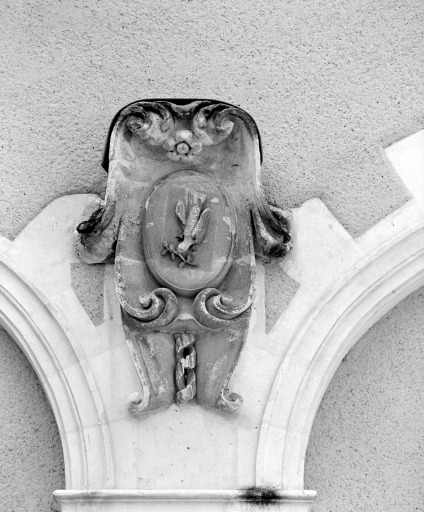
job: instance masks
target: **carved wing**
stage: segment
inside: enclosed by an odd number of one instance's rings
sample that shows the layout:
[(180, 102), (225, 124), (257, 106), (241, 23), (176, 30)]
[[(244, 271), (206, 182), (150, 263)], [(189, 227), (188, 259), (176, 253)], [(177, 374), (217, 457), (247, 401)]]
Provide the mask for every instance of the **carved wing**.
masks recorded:
[(210, 212), (209, 208), (206, 208), (202, 213), (193, 231), (192, 236), (193, 240), (198, 244), (202, 241), (205, 235), (207, 230), (210, 217)]
[(203, 205), (207, 199), (207, 195), (197, 191), (193, 190), (189, 190), (187, 196), (187, 204), (189, 211), (190, 209), (191, 211), (192, 207), (196, 206), (200, 209)]
[(180, 221), (183, 227), (186, 223), (186, 210), (184, 202), (180, 199), (179, 199), (176, 206), (176, 214)]

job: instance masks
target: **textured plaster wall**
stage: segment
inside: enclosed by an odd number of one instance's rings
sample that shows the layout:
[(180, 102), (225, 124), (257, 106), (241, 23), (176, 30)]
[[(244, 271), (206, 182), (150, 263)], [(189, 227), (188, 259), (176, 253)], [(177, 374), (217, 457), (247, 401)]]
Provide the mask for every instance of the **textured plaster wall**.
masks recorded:
[(145, 97), (213, 97), (236, 103), (253, 114), (263, 135), (265, 157), (264, 176), (267, 194), (274, 201), (289, 208), (317, 195), (349, 230), (357, 235), (406, 201), (407, 193), (385, 161), (380, 147), (422, 128), (424, 100), (424, 69), (422, 65), (424, 5), (421, 0), (396, 1), (392, 0), (275, 1), (263, 0), (208, 1), (196, 0), (127, 2), (123, 0), (94, 1), (4, 0), (0, 4), (1, 28), (0, 106), (2, 117), (0, 133), (2, 190), (0, 213), (4, 235), (13, 236), (52, 199), (69, 192), (102, 191), (105, 179), (98, 165), (107, 128), (115, 112), (126, 103)]
[[(408, 200), (408, 193), (384, 157), (381, 148), (424, 127), (424, 69), (422, 65), (424, 8), (422, 0), (298, 1), (259, 0), (209, 1), (196, 0), (127, 2), (123, 0), (9, 1), (0, 2), (1, 29), (0, 34), (0, 180), (0, 234), (12, 239), (43, 207), (57, 197), (76, 192), (103, 192), (107, 177), (99, 165), (108, 125), (116, 111), (128, 102), (147, 97), (212, 97), (235, 103), (250, 112), (256, 120), (263, 137), (264, 160), (263, 173), (266, 194), (271, 201), (286, 208), (299, 206), (304, 200), (318, 196), (355, 237)], [(278, 265), (267, 267), (268, 328), (272, 325), (296, 289), (296, 284), (280, 273)], [(85, 290), (97, 289), (97, 283), (88, 283), (75, 271), (75, 288), (93, 319), (102, 314), (94, 302), (101, 296), (97, 291), (91, 304)], [(391, 394), (383, 390), (374, 396), (374, 408), (381, 411)], [(35, 410), (48, 410), (42, 394), (30, 406)], [(365, 446), (368, 433), (364, 426), (358, 435), (360, 449)], [(377, 366), (391, 364), (390, 353), (383, 351)], [(349, 356), (343, 367), (353, 372), (358, 362)], [(324, 497), (333, 484), (328, 480), (319, 487)], [(33, 375), (27, 365), (21, 368), (22, 376)], [(45, 453), (34, 451), (34, 456), (41, 464)], [(56, 452), (60, 451), (57, 434), (53, 438)], [(11, 367), (5, 368), (5, 379), (10, 381)], [(315, 426), (328, 421), (320, 414)], [(51, 428), (50, 414), (43, 428)], [(369, 480), (365, 474), (361, 475), (362, 486)], [(378, 464), (385, 464), (384, 456), (380, 454)], [(390, 484), (399, 485), (395, 475)], [(315, 472), (323, 474), (321, 466)]]
[(38, 379), (25, 356), (6, 332), (0, 328), (0, 394), (1, 398), (0, 419), (0, 512), (45, 512), (50, 510), (52, 492), (56, 489), (64, 488), (63, 454), (57, 426), (50, 407)]
[(306, 462), (306, 488), (318, 490), (317, 512), (410, 512), (423, 510), (424, 438), (424, 399), (422, 391), (424, 387), (424, 352), (423, 348), (424, 330), (424, 289), (422, 288), (401, 302), (367, 332), (346, 356), (334, 377), (325, 395), (315, 420), (308, 448)]

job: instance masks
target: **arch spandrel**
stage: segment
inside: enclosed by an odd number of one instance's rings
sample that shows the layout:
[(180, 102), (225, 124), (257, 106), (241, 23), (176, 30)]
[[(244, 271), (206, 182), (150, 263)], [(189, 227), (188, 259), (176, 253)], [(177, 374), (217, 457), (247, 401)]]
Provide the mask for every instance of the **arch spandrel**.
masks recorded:
[[(342, 359), (350, 349), (370, 327), (397, 303), (424, 284), (424, 215), (413, 199), (356, 241), (361, 257), (346, 272), (330, 283), (326, 291), (308, 312), (308, 321), (303, 325), (295, 320), (287, 352), (277, 373), (265, 412), (258, 449), (257, 478), (262, 484), (280, 486), (284, 489), (303, 489), (304, 457), (313, 421), (323, 395)], [(279, 323), (272, 334), (278, 336)]]
[[(422, 213), (413, 201), (384, 221), (396, 227), (384, 241), (384, 226), (375, 226), (380, 238), (378, 245), (373, 237), (366, 235), (356, 243), (364, 249), (356, 252), (361, 258), (361, 263), (353, 264), (335, 283), (328, 287), (327, 295), (318, 297), (315, 303), (315, 312), (301, 334), (286, 341), (286, 349), (280, 347), (283, 372), (278, 372), (265, 410), (257, 456), (257, 483), (281, 485), (287, 490), (300, 490), (303, 486), (303, 460), (310, 428), (321, 398), (340, 360), (362, 333), (396, 303), (423, 283), (424, 270)], [(111, 454), (106, 413), (110, 404), (99, 405), (99, 395), (96, 402), (90, 366), (85, 355), (92, 353), (93, 347), (84, 348), (74, 339), (72, 326), (68, 321), (77, 315), (68, 315), (64, 306), (67, 302), (48, 297), (32, 280), (37, 275), (25, 276), (20, 267), (19, 254), (25, 254), (25, 244), (22, 237), (14, 244), (3, 243), (0, 305), (2, 323), (24, 350), (39, 376), (56, 416), (64, 448), (67, 484), (68, 489), (101, 488), (113, 483), (113, 470), (105, 461), (115, 461)], [(253, 327), (251, 342), (264, 347), (269, 343), (274, 347), (284, 322), (282, 318), (265, 341), (263, 326)], [(240, 381), (247, 383), (245, 371), (253, 361), (247, 350), (240, 362)], [(94, 434), (97, 439), (94, 451), (87, 449), (86, 440)], [(97, 417), (104, 425), (94, 426), (92, 419), (87, 420), (87, 403), (91, 409), (90, 418)], [(303, 295), (296, 295), (289, 308), (294, 308)], [(68, 367), (73, 369), (74, 378), (68, 381)], [(47, 208), (61, 209), (60, 200)], [(261, 389), (261, 393), (268, 393), (264, 382)], [(256, 318), (253, 325), (261, 324), (260, 318)], [(79, 407), (79, 400), (84, 400), (85, 406)], [(262, 312), (260, 300), (256, 309)], [(44, 214), (47, 218), (51, 217), (51, 211)], [(363, 254), (366, 250), (370, 253), (364, 259)], [(80, 206), (79, 216), (84, 208)]]
[(51, 299), (23, 270), (21, 265), (15, 261), (17, 254), (13, 243), (3, 242), (0, 249), (0, 323), (17, 343), (28, 359), (35, 371), (50, 403), (58, 426), (64, 455), (66, 487), (70, 489), (80, 489), (89, 488), (93, 485), (104, 487), (110, 486), (113, 462), (110, 453), (107, 425), (102, 424), (103, 409), (94, 378), (84, 360), (80, 357), (78, 343), (72, 327), (67, 321), (64, 314)]

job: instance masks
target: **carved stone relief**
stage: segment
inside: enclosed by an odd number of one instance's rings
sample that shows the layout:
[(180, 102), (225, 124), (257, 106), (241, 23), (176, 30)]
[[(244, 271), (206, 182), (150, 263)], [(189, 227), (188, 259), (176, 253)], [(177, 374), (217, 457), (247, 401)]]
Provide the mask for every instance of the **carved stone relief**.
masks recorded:
[(167, 100), (138, 101), (122, 109), (112, 124), (105, 167), (109, 173), (106, 197), (88, 219), (77, 226), (76, 252), (87, 263), (99, 263), (114, 257), (116, 288), (122, 311), (122, 320), (128, 346), (140, 379), (141, 389), (128, 398), (128, 408), (134, 414), (178, 403), (190, 402), (234, 413), (240, 406), (243, 398), (227, 388), (246, 338), (255, 288), (255, 255), (269, 259), (283, 256), (292, 246), (288, 223), (282, 211), (266, 202), (260, 188), (260, 143), (258, 130), (252, 118), (244, 111), (231, 105), (208, 100), (187, 102)]

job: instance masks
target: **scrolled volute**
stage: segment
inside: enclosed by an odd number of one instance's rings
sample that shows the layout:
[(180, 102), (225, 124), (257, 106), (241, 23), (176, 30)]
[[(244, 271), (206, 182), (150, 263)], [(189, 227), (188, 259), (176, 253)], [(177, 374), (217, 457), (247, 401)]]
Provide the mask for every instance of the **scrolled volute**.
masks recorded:
[(289, 231), (290, 227), (286, 212), (276, 207), (269, 205), (262, 193), (263, 192), (258, 186), (253, 193), (253, 203), (251, 211), (255, 252), (257, 256), (267, 260), (284, 256), (292, 248), (292, 238)]
[(222, 411), (230, 413), (234, 413), (237, 412), (243, 403), (243, 398), (235, 392), (231, 392), (226, 386), (221, 392), (217, 402), (217, 407)]
[(128, 409), (135, 417), (140, 416), (142, 412), (146, 409), (149, 403), (149, 398), (150, 396), (149, 389), (146, 385), (146, 390), (143, 390), (143, 393), (141, 394), (138, 392), (131, 393), (127, 399), (126, 404)]
[(193, 132), (197, 139), (205, 146), (215, 145), (226, 139), (231, 133), (235, 124), (227, 117), (231, 114), (232, 108), (227, 108), (220, 104), (205, 106), (197, 112), (193, 118), (191, 126)]
[(170, 290), (166, 288), (158, 288), (150, 292), (139, 297), (140, 307), (134, 307), (126, 302), (121, 301), (121, 305), (126, 312), (132, 317), (139, 321), (138, 325), (141, 330), (153, 330), (158, 329), (167, 325), (176, 317), (178, 310), (178, 302), (174, 293)]
[(207, 288), (198, 293), (193, 304), (193, 313), (197, 321), (201, 324), (212, 329), (217, 329), (230, 327), (245, 319), (245, 314), (251, 306), (253, 301), (253, 295), (249, 293), (248, 299), (242, 305), (236, 306), (232, 306), (233, 301), (232, 297), (214, 288)]
[(127, 128), (134, 134), (140, 137), (140, 139), (150, 145), (157, 146), (161, 146), (168, 138), (174, 127), (174, 119), (170, 111), (164, 106), (159, 103), (146, 103), (136, 109), (133, 108), (126, 121)]

